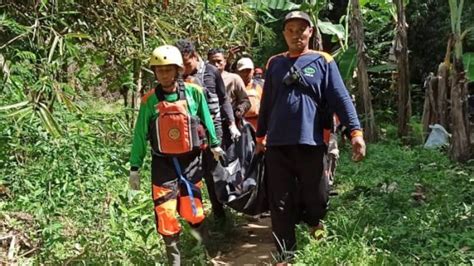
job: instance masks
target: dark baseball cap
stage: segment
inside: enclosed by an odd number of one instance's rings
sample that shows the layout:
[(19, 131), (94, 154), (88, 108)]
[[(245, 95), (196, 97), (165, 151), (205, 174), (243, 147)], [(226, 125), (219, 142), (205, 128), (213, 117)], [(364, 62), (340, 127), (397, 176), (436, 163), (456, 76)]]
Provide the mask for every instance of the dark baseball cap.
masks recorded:
[(311, 19), (307, 13), (300, 11), (291, 11), (285, 16), (284, 23), (285, 24), (289, 21), (295, 19), (299, 19), (307, 21), (309, 23), (310, 27), (313, 27), (313, 23), (312, 23)]

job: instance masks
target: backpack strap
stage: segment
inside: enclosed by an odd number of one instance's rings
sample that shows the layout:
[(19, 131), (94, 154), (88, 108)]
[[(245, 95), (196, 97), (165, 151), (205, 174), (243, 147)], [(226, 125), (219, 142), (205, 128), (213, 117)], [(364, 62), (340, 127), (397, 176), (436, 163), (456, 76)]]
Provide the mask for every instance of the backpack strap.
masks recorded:
[(172, 159), (175, 169), (177, 175), (180, 183), (186, 184), (185, 185), (191, 201), (192, 211), (194, 216), (196, 216), (197, 212), (197, 206), (196, 208), (195, 198), (193, 194), (192, 187), (193, 184), (188, 180), (186, 178), (182, 172), (180, 164), (177, 158), (178, 157), (172, 157)]
[(318, 113), (317, 120), (318, 124), (323, 128), (329, 129), (333, 132), (335, 132), (334, 123), (333, 112), (330, 111), (326, 100), (322, 93), (318, 88), (317, 92), (314, 87), (310, 85), (302, 73), (301, 69), (305, 68), (306, 66), (311, 64), (313, 61), (309, 63), (302, 67), (298, 67), (297, 64), (298, 59), (296, 59), (292, 65), (288, 60), (287, 64), (290, 68), (290, 72), (292, 71), (297, 72), (299, 80), (295, 82), (297, 87), (298, 87), (309, 92), (316, 105), (317, 113)]
[(186, 100), (185, 91), (185, 84), (183, 80), (184, 79), (178, 79), (177, 84), (178, 82), (178, 96), (179, 100)]

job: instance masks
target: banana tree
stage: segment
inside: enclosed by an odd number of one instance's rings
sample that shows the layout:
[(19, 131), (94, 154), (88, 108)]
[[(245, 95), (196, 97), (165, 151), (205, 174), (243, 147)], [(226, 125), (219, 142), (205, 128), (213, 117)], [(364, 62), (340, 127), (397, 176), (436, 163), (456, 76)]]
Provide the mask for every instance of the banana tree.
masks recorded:
[(372, 97), (369, 88), (369, 81), (367, 69), (367, 56), (364, 42), (365, 36), (362, 16), (360, 7), (359, 0), (351, 0), (348, 9), (352, 10), (350, 23), (351, 27), (351, 33), (352, 39), (356, 46), (357, 54), (357, 68), (358, 90), (361, 97), (362, 107), (364, 115), (363, 124), (365, 135), (368, 141), (375, 141), (377, 138), (375, 121), (373, 108), (372, 107)]
[(412, 108), (411, 107), (410, 85), (409, 81), (408, 56), (407, 31), (407, 26), (405, 14), (405, 4), (403, 0), (395, 0), (394, 3), (397, 10), (397, 20), (395, 46), (395, 53), (397, 60), (398, 69), (397, 70), (398, 105), (398, 136), (402, 138), (407, 137), (409, 132), (409, 122), (411, 115)]
[(454, 44), (453, 64), (451, 70), (451, 109), (452, 131), (452, 142), (450, 148), (450, 152), (451, 158), (457, 161), (467, 161), (470, 156), (470, 147), (469, 124), (466, 100), (467, 98), (467, 86), (465, 86), (466, 80), (462, 58), (463, 54), (462, 39), (468, 33), (462, 31), (461, 25), (464, 0), (449, 0), (451, 19), (452, 40)]

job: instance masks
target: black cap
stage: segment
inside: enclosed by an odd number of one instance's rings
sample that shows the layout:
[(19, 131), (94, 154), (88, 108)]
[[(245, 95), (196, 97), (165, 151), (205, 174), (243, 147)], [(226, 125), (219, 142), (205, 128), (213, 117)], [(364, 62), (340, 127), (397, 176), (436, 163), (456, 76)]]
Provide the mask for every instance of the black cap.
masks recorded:
[(313, 27), (313, 23), (312, 23), (311, 19), (307, 13), (300, 11), (291, 11), (293, 12), (289, 12), (285, 17), (284, 24), (290, 20), (297, 19), (301, 19), (306, 21), (309, 23), (310, 27)]

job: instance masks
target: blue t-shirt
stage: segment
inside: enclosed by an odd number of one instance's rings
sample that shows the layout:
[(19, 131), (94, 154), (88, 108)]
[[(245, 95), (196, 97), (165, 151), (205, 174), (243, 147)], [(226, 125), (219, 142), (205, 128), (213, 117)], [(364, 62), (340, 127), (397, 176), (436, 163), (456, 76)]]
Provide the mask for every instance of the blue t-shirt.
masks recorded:
[[(321, 115), (317, 105), (322, 105), (327, 112), (336, 113), (341, 123), (351, 130), (360, 129), (360, 125), (355, 108), (341, 77), (336, 63), (330, 55), (322, 52), (310, 51), (292, 59), (285, 53), (270, 58), (267, 67), (257, 129), (257, 137), (267, 137), (267, 146), (292, 145), (298, 144), (317, 145), (323, 145), (323, 130), (319, 120)], [(283, 81), (290, 71), (291, 66), (298, 70), (307, 86), (302, 86), (297, 83), (286, 85)]]

